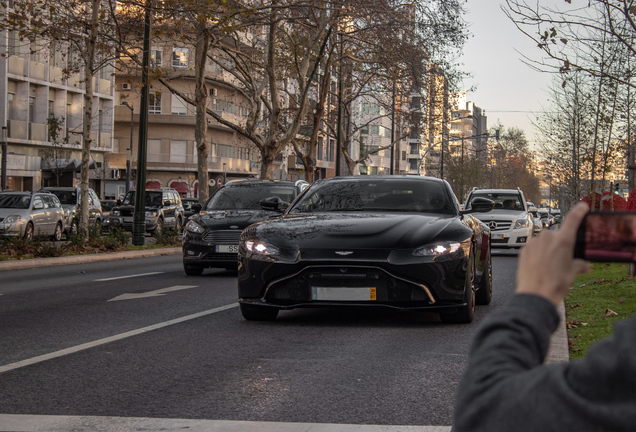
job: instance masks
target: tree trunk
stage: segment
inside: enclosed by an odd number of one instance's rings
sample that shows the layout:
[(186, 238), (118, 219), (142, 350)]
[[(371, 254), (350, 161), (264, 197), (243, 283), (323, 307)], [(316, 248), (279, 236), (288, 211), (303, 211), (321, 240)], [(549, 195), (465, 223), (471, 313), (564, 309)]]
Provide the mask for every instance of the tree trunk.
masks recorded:
[(207, 139), (207, 128), (208, 130), (206, 107), (207, 109), (207, 88), (205, 84), (206, 68), (206, 58), (210, 40), (209, 35), (205, 30), (205, 23), (198, 25), (197, 34), (197, 40), (195, 52), (195, 66), (196, 88), (195, 92), (196, 112), (195, 135), (195, 143), (197, 151), (197, 175), (199, 182), (198, 193), (198, 197), (200, 204), (206, 202), (209, 196), (209, 192), (208, 183), (209, 179), (208, 168), (209, 146)]
[(83, 135), (82, 150), (80, 194), (80, 219), (79, 230), (82, 234), (87, 239), (89, 228), (89, 196), (88, 192), (89, 186), (90, 149), (92, 141), (91, 137), (93, 106), (93, 69), (98, 29), (98, 23), (100, 0), (92, 0), (91, 32), (87, 42), (86, 62), (84, 68), (84, 84), (85, 88), (84, 101)]

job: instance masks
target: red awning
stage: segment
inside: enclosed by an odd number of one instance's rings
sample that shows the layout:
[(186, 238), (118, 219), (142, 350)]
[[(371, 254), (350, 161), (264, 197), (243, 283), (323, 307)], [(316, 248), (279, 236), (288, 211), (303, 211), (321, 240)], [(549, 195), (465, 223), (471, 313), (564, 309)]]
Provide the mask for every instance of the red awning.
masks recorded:
[(146, 184), (146, 188), (149, 189), (157, 189), (161, 188), (161, 186), (160, 182), (156, 181), (148, 181)]
[(176, 190), (181, 194), (186, 194), (189, 192), (189, 188), (187, 184), (182, 182), (172, 182), (171, 184), (170, 182), (170, 187), (174, 188)]

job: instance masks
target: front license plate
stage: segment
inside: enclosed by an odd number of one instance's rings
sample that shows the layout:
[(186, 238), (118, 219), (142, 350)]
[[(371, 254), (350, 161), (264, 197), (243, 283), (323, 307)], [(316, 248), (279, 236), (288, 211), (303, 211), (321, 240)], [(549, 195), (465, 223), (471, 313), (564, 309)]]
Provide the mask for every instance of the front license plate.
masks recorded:
[(312, 287), (312, 300), (339, 301), (372, 301), (376, 300), (376, 287)]
[(238, 253), (238, 245), (217, 245), (215, 251), (218, 253)]
[(502, 234), (492, 234), (492, 239), (494, 239), (499, 240), (504, 239), (504, 235)]

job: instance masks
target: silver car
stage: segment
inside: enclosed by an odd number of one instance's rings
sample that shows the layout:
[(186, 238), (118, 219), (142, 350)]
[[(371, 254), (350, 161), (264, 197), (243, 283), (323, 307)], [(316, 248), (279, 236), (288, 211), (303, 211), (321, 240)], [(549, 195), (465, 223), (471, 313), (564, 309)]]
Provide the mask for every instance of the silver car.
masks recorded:
[[(81, 191), (79, 187), (44, 187), (39, 192), (49, 192), (57, 196), (65, 212), (65, 234), (76, 234), (78, 231), (80, 215), (80, 201)], [(88, 195), (89, 227), (97, 227), (101, 228), (102, 222), (102, 207), (99, 199), (93, 189), (88, 188)]]
[(50, 236), (57, 241), (61, 240), (64, 229), (64, 211), (60, 202), (56, 196), (47, 192), (1, 192), (0, 197), (0, 235), (9, 236), (22, 236), (28, 240), (36, 236)]

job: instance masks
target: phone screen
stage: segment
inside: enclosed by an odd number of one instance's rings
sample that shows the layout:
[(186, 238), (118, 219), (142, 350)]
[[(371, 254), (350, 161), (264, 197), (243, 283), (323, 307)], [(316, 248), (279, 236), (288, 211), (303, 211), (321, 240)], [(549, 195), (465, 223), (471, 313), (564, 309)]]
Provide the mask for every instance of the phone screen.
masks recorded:
[(575, 257), (591, 261), (612, 262), (636, 262), (636, 212), (612, 212), (597, 211), (588, 213), (579, 228), (577, 235), (577, 242), (575, 248)]

